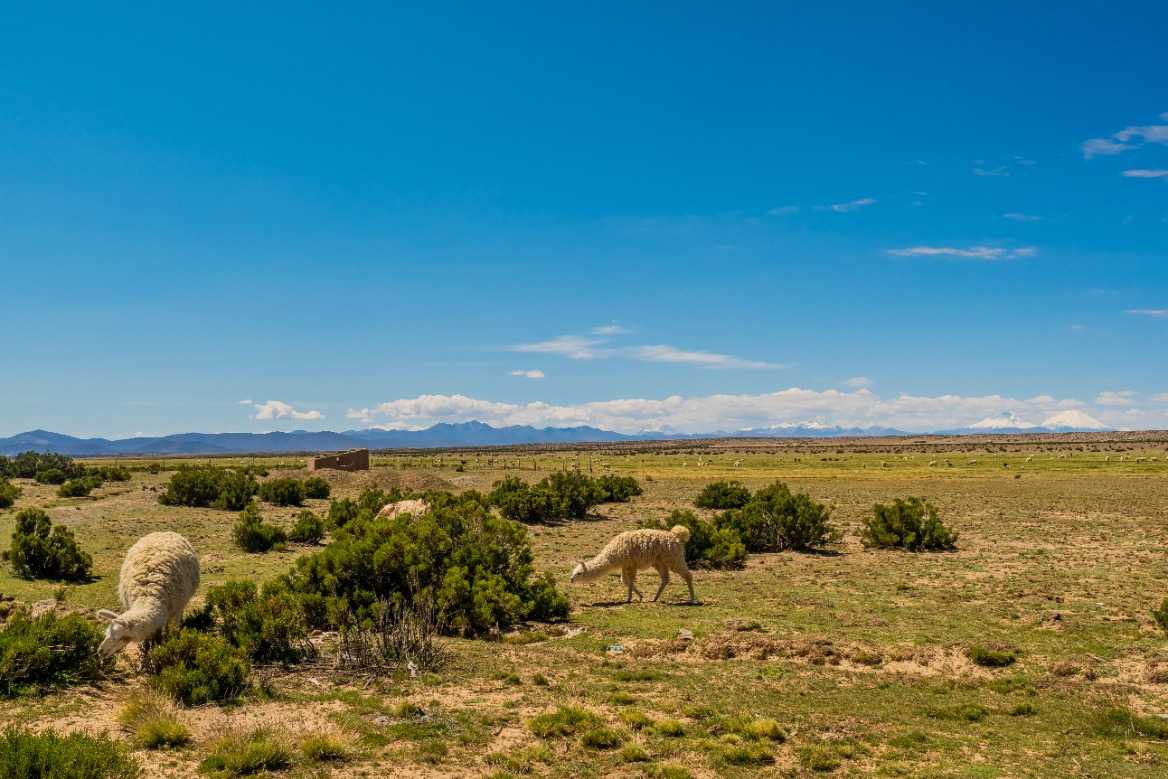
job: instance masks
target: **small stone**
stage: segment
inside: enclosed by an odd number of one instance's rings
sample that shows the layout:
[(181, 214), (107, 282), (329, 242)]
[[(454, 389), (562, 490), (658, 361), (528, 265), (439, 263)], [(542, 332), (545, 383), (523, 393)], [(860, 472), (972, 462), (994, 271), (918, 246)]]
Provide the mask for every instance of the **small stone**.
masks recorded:
[(694, 636), (693, 632), (689, 629), (681, 628), (678, 632), (677, 637), (679, 640), (688, 641), (693, 640)]

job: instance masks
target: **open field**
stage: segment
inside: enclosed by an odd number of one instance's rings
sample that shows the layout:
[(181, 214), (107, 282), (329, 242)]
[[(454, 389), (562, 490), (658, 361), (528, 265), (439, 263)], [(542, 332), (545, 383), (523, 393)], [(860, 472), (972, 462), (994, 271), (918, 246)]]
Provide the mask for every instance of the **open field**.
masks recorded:
[[(1163, 776), (1168, 774), (1168, 742), (1134, 730), (1112, 716), (1115, 708), (1156, 717), (1168, 714), (1168, 640), (1148, 614), (1168, 593), (1168, 457), (1163, 437), (1114, 443), (1083, 440), (930, 445), (821, 442), (779, 449), (740, 442), (633, 449), (499, 450), (378, 455), (371, 473), (323, 473), (341, 498), (371, 486), (483, 491), (507, 474), (533, 480), (564, 466), (636, 476), (646, 492), (628, 504), (603, 504), (589, 520), (529, 528), (538, 570), (552, 571), (573, 600), (570, 623), (513, 633), (495, 641), (448, 639), (452, 662), (440, 674), (376, 681), (334, 675), (326, 656), (314, 667), (260, 669), (266, 689), (237, 706), (179, 712), (194, 734), (194, 745), (176, 752), (138, 752), (149, 776), (191, 776), (217, 734), (266, 724), (294, 739), (329, 731), (350, 745), (356, 760), (336, 768), (293, 769), (291, 775), (379, 776), (392, 775), (703, 776), (791, 775), (994, 776)], [(573, 588), (566, 580), (575, 560), (593, 555), (611, 535), (687, 507), (705, 482), (737, 478), (753, 489), (779, 479), (831, 506), (844, 540), (826, 554), (751, 554), (744, 570), (694, 574), (700, 605), (689, 606), (676, 578), (659, 603), (624, 604), (618, 576)], [(89, 498), (60, 499), (54, 488), (23, 480), (16, 508), (43, 506), (93, 554), (97, 581), (64, 589), (52, 582), (18, 580), (0, 566), (0, 592), (30, 603), (63, 598), (62, 608), (114, 607), (117, 571), (126, 548), (143, 533), (170, 528), (188, 536), (202, 557), (203, 591), (229, 578), (265, 579), (285, 570), (306, 547), (259, 555), (243, 554), (230, 541), (235, 512), (160, 506), (156, 496), (169, 474), (141, 469), (127, 483), (108, 483)], [(67, 690), (38, 699), (0, 702), (0, 723), (117, 733), (116, 713), (142, 682), (124, 657), (117, 675), (100, 686)], [(874, 504), (909, 495), (927, 496), (958, 536), (958, 551), (934, 555), (863, 549), (859, 525)], [(611, 727), (627, 749), (586, 747), (577, 735), (539, 738), (529, 720), (559, 706), (580, 706)], [(972, 645), (1001, 645), (1017, 653), (1017, 663), (999, 670), (975, 665), (967, 655)], [(742, 741), (735, 718), (777, 720), (786, 740)], [(295, 457), (255, 458), (279, 475), (297, 475)], [(296, 509), (263, 505), (264, 517), (289, 526)], [(15, 510), (0, 511), (0, 547), (6, 548)], [(774, 758), (757, 764), (758, 748)], [(642, 572), (641, 589), (657, 582)], [(328, 501), (306, 501), (318, 513)]]

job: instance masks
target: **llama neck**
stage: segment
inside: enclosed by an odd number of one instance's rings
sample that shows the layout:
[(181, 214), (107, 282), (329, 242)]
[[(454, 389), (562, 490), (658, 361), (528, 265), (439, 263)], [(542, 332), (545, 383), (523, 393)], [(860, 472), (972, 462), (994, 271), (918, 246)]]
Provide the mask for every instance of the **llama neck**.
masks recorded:
[(601, 577), (613, 570), (620, 567), (602, 553), (592, 558), (584, 563), (584, 571), (581, 577), (584, 581), (590, 581)]
[(168, 620), (168, 614), (159, 600), (150, 598), (136, 600), (130, 608), (121, 614), (119, 618), (129, 624), (135, 626), (134, 632), (147, 637), (156, 635), (166, 627)]

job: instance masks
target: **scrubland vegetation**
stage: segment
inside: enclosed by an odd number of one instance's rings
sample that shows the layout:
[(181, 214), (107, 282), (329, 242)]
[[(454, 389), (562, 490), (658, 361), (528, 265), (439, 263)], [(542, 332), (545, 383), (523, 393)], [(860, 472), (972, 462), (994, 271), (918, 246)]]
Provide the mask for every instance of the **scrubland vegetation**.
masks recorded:
[[(1160, 552), (1168, 543), (1165, 467), (1084, 452), (1069, 458), (1002, 453), (968, 466), (938, 466), (934, 455), (693, 455), (649, 453), (608, 456), (593, 474), (547, 454), (513, 460), (415, 455), (379, 458), (371, 474), (298, 475), (284, 460), (144, 463), (109, 465), (24, 457), (2, 463), (13, 504), (0, 512), (1, 592), (0, 639), (0, 776), (182, 776), (450, 774), (581, 776), (929, 775), (948, 776), (1076, 775), (1160, 776), (1168, 764), (1168, 600)], [(137, 536), (162, 528), (186, 534), (203, 557), (203, 583), (180, 628), (106, 663), (96, 657), (102, 631), (90, 609), (113, 606), (120, 557)], [(686, 548), (701, 604), (688, 607), (684, 584), (672, 584), (659, 604), (625, 604), (619, 576), (569, 588), (567, 571), (621, 530), (680, 525), (691, 530)], [(423, 498), (431, 510), (387, 519), (376, 514), (387, 502)], [(81, 498), (57, 494), (63, 484), (97, 476), (103, 483)]]

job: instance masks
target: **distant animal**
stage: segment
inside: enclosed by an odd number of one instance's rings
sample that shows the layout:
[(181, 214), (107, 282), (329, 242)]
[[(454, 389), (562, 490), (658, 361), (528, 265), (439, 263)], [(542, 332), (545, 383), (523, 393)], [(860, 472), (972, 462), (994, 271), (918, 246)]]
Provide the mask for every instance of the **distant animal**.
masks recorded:
[(407, 499), (386, 504), (378, 513), (378, 517), (387, 518), (392, 518), (402, 514), (407, 514), (420, 515), (429, 511), (430, 507), (424, 499)]
[(619, 570), (627, 590), (626, 603), (631, 602), (634, 592), (641, 601), (644, 595), (635, 587), (637, 571), (653, 567), (658, 573), (662, 581), (652, 601), (657, 601), (670, 580), (671, 571), (681, 576), (688, 586), (691, 604), (696, 602), (691, 572), (685, 562), (685, 543), (689, 540), (690, 530), (678, 524), (668, 531), (656, 529), (642, 529), (620, 533), (608, 542), (599, 553), (590, 560), (578, 562), (571, 574), (571, 582), (590, 581)]
[(177, 533), (165, 531), (151, 533), (139, 539), (128, 550), (119, 574), (118, 593), (123, 610), (121, 614), (105, 609), (98, 610), (97, 616), (108, 623), (104, 639), (99, 648), (100, 654), (107, 657), (117, 653), (129, 642), (142, 642), (156, 637), (168, 626), (177, 626), (187, 605), (199, 585), (199, 561), (195, 550), (186, 538)]

